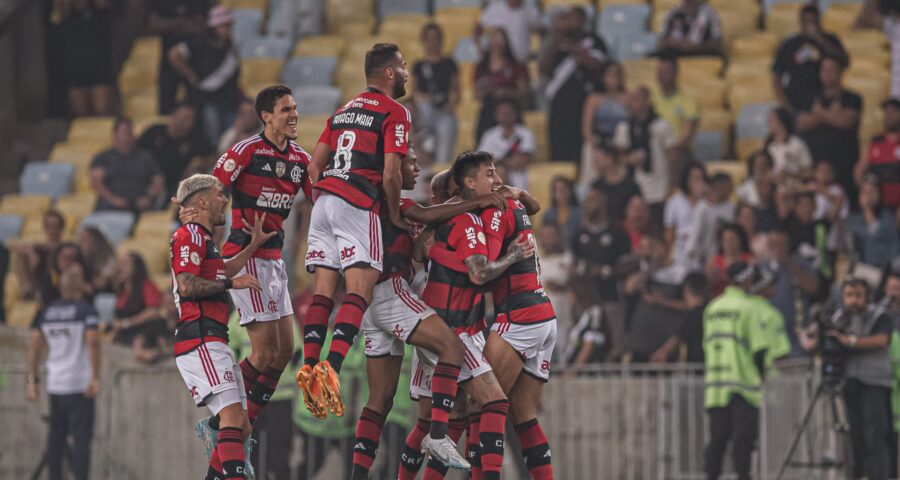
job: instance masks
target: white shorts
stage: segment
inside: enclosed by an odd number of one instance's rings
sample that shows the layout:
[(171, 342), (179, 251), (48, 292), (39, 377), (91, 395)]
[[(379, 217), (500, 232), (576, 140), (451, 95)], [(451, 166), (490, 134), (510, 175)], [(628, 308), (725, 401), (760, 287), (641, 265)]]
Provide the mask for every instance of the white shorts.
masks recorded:
[(246, 410), (246, 396), (241, 372), (232, 350), (224, 342), (208, 342), (202, 344), (190, 352), (176, 357), (176, 365), (197, 407), (207, 406), (213, 415), (217, 415), (222, 408), (235, 403), (240, 403)]
[(383, 249), (380, 217), (374, 212), (357, 208), (337, 196), (322, 192), (314, 204), (311, 215), (308, 239), (308, 247), (305, 263), (307, 270), (311, 273), (318, 267), (342, 271), (355, 265), (364, 264), (382, 272)]
[(550, 374), (551, 358), (557, 337), (557, 321), (553, 320), (535, 324), (518, 324), (506, 322), (495, 322), (491, 327), (491, 331), (496, 333), (519, 353), (524, 363), (524, 371), (528, 374), (543, 382), (547, 382)]
[(409, 337), (416, 329), (421, 321), (436, 313), (431, 308), (424, 304), (412, 290), (404, 278), (394, 277), (375, 285), (372, 302), (363, 317), (361, 328), (365, 335), (365, 353), (367, 357), (404, 356), (404, 345)]
[[(466, 348), (464, 360), (458, 382), (462, 383), (492, 371), (491, 367), (483, 353), (485, 342), (484, 336), (480, 332), (472, 335), (465, 333), (458, 335)], [(417, 400), (421, 397), (431, 398), (431, 380), (434, 368), (437, 362), (437, 355), (424, 349), (416, 348), (414, 352), (412, 367), (412, 375), (410, 383), (410, 395), (413, 400)]]
[(253, 289), (228, 290), (240, 318), (240, 324), (244, 325), (254, 322), (263, 322), (274, 321), (293, 314), (293, 310), (288, 287), (288, 280), (284, 261), (280, 259), (275, 260), (250, 258), (237, 275), (249, 273), (257, 278), (261, 287), (261, 292)]

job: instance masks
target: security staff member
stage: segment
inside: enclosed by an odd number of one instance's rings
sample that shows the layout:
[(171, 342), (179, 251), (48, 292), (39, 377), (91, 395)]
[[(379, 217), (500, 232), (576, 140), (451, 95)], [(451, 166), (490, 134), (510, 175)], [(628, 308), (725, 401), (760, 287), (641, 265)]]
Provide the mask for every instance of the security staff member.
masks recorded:
[(754, 306), (752, 311), (758, 314), (760, 323), (759, 328), (768, 333), (768, 344), (767, 344), (764, 364), (767, 371), (773, 367), (775, 361), (788, 355), (791, 351), (791, 344), (785, 329), (785, 321), (781, 312), (772, 304), (770, 300), (774, 294), (774, 287), (777, 277), (777, 266), (766, 269), (760, 268), (760, 279), (752, 286), (749, 298)]
[(717, 480), (721, 473), (723, 458), (729, 441), (733, 441), (733, 463), (739, 480), (750, 480), (752, 448), (757, 435), (759, 407), (761, 400), (761, 386), (768, 347), (774, 342), (765, 321), (767, 316), (751, 296), (751, 289), (762, 279), (758, 268), (745, 262), (736, 262), (727, 269), (729, 285), (722, 294), (711, 302), (704, 313), (705, 395), (705, 407), (709, 416), (710, 440), (705, 453), (705, 469), (707, 480)]

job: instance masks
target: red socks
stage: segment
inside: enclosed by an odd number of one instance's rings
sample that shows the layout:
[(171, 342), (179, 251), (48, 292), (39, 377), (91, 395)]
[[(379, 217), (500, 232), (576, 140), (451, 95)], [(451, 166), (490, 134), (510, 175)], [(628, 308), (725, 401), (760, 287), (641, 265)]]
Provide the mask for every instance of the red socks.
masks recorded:
[(469, 416), (469, 423), (467, 436), (466, 457), (471, 466), (470, 475), (470, 480), (480, 480), (482, 477), (482, 466), (480, 453), (481, 451), (479, 444), (480, 438), (480, 423), (481, 413), (474, 413)]
[(537, 417), (531, 420), (514, 426), (521, 444), (522, 454), (529, 472), (530, 477), (534, 480), (553, 480), (553, 475), (551, 463), (551, 453), (547, 439), (538, 422)]
[(354, 447), (353, 460), (353, 468), (352, 479), (367, 479), (369, 470), (374, 462), (376, 456), (385, 419), (385, 416), (375, 411), (368, 408), (363, 408), (357, 425), (356, 434), (356, 442)]
[(458, 380), (461, 370), (460, 366), (442, 362), (438, 362), (434, 369), (432, 380), (432, 392), (433, 396), (432, 401), (431, 424), (430, 431), (432, 438), (443, 438), (447, 433), (450, 412), (453, 410), (458, 387)]
[(354, 293), (350, 293), (346, 297), (337, 314), (332, 335), (332, 341), (327, 359), (334, 371), (339, 373), (343, 362), (349, 350), (353, 344), (359, 331), (363, 316), (369, 304), (360, 296)]
[(334, 306), (333, 300), (327, 297), (320, 295), (315, 295), (305, 317), (303, 330), (304, 338), (304, 345), (303, 349), (304, 355), (304, 363), (310, 366), (314, 366), (319, 362), (321, 350), (326, 338), (327, 328), (329, 318)]
[(401, 456), (400, 466), (398, 480), (415, 480), (421, 466), (423, 459), (423, 455), (421, 452), (421, 444), (429, 429), (429, 420), (423, 418), (419, 418), (415, 426), (410, 432), (407, 437), (405, 446)]
[(222, 471), (224, 479), (243, 479), (245, 462), (244, 453), (244, 442), (242, 436), (242, 429), (233, 427), (224, 427), (219, 431), (218, 438), (218, 443), (216, 451), (221, 462)]
[(283, 371), (270, 367), (263, 373), (258, 376), (247, 394), (247, 407), (249, 420), (252, 424), (267, 404), (274, 393), (279, 379)]
[(480, 420), (479, 437), (481, 449), (480, 453), (483, 476), (484, 480), (499, 480), (499, 475), (502, 468), (504, 448), (504, 433), (509, 404), (508, 400), (504, 399), (487, 403), (482, 407)]

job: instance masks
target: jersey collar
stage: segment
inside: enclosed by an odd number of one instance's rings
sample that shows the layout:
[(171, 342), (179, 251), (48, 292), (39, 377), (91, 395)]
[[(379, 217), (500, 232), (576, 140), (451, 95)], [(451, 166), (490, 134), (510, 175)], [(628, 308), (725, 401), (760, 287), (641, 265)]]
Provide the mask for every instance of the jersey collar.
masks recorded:
[(383, 92), (376, 88), (371, 86), (367, 86), (366, 91), (370, 93), (375, 93), (383, 95), (385, 95)]
[(205, 232), (209, 235), (212, 236), (212, 232), (205, 227), (205, 226), (199, 223), (195, 222), (189, 222), (185, 225), (195, 225), (199, 227)]
[(265, 143), (271, 147), (277, 152), (283, 154), (287, 154), (290, 149), (290, 144), (291, 140), (288, 140), (286, 147), (282, 150), (280, 149), (272, 142), (265, 136), (264, 132), (260, 132), (260, 137)]

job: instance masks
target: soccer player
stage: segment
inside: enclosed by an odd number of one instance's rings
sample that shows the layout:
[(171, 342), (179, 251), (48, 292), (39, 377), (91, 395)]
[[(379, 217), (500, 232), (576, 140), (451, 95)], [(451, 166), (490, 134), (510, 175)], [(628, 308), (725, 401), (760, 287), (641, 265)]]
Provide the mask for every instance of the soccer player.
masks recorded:
[(282, 226), (292, 207), (296, 195), (301, 191), (310, 196), (310, 185), (307, 169), (311, 158), (294, 140), (297, 136), (297, 105), (289, 88), (282, 85), (276, 85), (260, 90), (255, 101), (256, 112), (264, 125), (263, 132), (237, 143), (216, 162), (213, 175), (232, 190), (232, 220), (230, 233), (222, 251), (225, 258), (233, 257), (250, 242), (250, 238), (244, 229), (253, 214), (266, 213), (263, 227), (274, 234), (256, 250), (239, 272), (254, 275), (264, 288), (235, 290), (229, 292), (251, 342), (251, 352), (240, 364), (248, 401), (249, 420), (253, 422), (267, 403), (283, 371), (293, 354), (292, 308), (285, 265), (281, 255), (284, 237)]
[[(317, 193), (310, 220), (306, 266), (314, 275), (314, 299), (304, 323), (304, 364), (296, 375), (307, 405), (320, 413), (327, 408), (338, 417), (344, 414), (338, 375), (346, 353), (355, 340), (381, 271), (383, 252), (380, 211), (383, 203), (387, 210), (384, 215), (392, 225), (405, 229), (409, 228), (400, 214), (401, 162), (407, 153), (410, 116), (408, 110), (395, 100), (405, 95), (408, 73), (405, 60), (395, 44), (376, 44), (365, 55), (366, 90), (347, 103), (331, 116), (314, 150), (310, 171)], [(347, 294), (337, 313), (330, 348), (326, 359), (320, 362), (320, 354), (326, 333), (329, 315), (334, 306), (332, 298), (343, 273)]]
[[(385, 249), (383, 271), (375, 287), (372, 302), (363, 319), (362, 326), (364, 332), (369, 396), (358, 422), (354, 456), (353, 479), (365, 479), (374, 461), (384, 420), (391, 408), (400, 374), (405, 342), (428, 350), (438, 356), (436, 369), (440, 373), (433, 378), (432, 388), (434, 392), (431, 413), (430, 435), (423, 444), (424, 449), (434, 458), (453, 468), (466, 469), (470, 466), (457, 452), (455, 444), (447, 438), (449, 417), (457, 392), (457, 380), (465, 353), (465, 347), (433, 310), (422, 303), (410, 286), (415, 270), (413, 264), (413, 236), (406, 230), (387, 223), (383, 229), (383, 242)], [(421, 225), (443, 221), (473, 209), (491, 206), (503, 208), (506, 202), (500, 194), (490, 193), (478, 198), (428, 207), (424, 207), (406, 198), (401, 198), (401, 212), (405, 219), (416, 224), (415, 230), (421, 230)], [(411, 147), (401, 163), (402, 190), (413, 190), (420, 171), (414, 151)]]
[(181, 181), (175, 199), (182, 206), (195, 208), (196, 221), (182, 226), (174, 234), (171, 241), (171, 261), (175, 302), (179, 312), (174, 349), (176, 364), (197, 406), (207, 406), (219, 422), (216, 450), (210, 454), (207, 480), (245, 477), (245, 456), (244, 443), (251, 431), (246, 409), (246, 397), (240, 370), (227, 344), (228, 334), (227, 330), (229, 307), (226, 291), (246, 289), (260, 291), (260, 284), (253, 275), (239, 272), (258, 247), (271, 239), (276, 232), (262, 233), (265, 218), (258, 217), (248, 234), (248, 245), (230, 260), (224, 260), (211, 236), (214, 226), (224, 225), (227, 200), (221, 182), (213, 176), (198, 174)]

